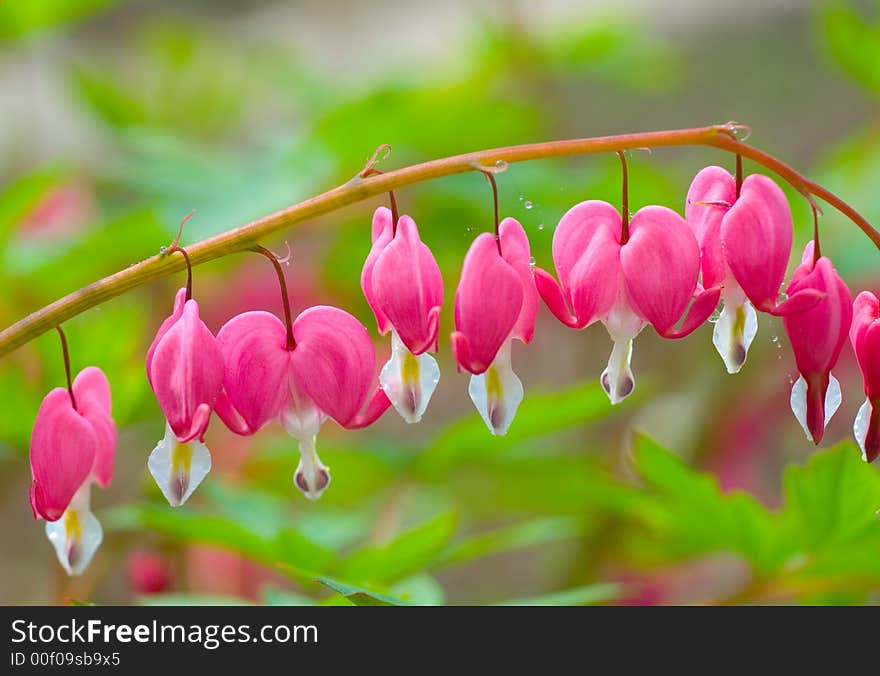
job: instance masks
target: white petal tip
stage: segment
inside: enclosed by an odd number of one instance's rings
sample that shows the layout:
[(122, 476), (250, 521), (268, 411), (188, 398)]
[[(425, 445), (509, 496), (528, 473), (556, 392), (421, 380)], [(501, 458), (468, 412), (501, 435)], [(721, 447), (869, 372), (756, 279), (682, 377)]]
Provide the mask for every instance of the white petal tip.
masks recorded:
[[(807, 424), (807, 384), (803, 376), (799, 376), (792, 387), (790, 398), (790, 406), (808, 441), (814, 444), (814, 439)], [(842, 395), (839, 382), (833, 375), (829, 375), (829, 384), (825, 394), (824, 409), (824, 422), (823, 427), (827, 427), (831, 419), (841, 405)]]
[(314, 502), (319, 499), (330, 483), (331, 477), (329, 468), (323, 465), (316, 451), (316, 436), (311, 436), (299, 440), (300, 460), (293, 478), (294, 485), (302, 492), (305, 497)]
[(468, 392), (483, 421), (494, 436), (502, 436), (507, 433), (524, 395), (522, 383), (513, 371), (510, 362), (509, 341), (499, 352), (490, 368), (480, 375), (473, 375), (470, 380)]
[(616, 405), (631, 395), (634, 390), (634, 377), (630, 367), (630, 363), (632, 351), (632, 339), (615, 340), (613, 348), (606, 368), (600, 376), (600, 384), (607, 395), (612, 405)]
[(714, 324), (712, 342), (721, 357), (729, 374), (736, 374), (742, 369), (747, 359), (748, 350), (757, 332), (757, 314), (750, 302), (746, 301), (741, 305), (725, 304), (717, 320)]
[(294, 475), (294, 484), (306, 498), (313, 502), (318, 500), (329, 485), (331, 479), (329, 468), (321, 466), (310, 472), (305, 469), (301, 462)]
[(414, 424), (421, 420), (440, 379), (439, 367), (436, 361), (430, 354), (424, 353), (418, 356), (411, 354), (394, 331), (392, 333), (392, 355), (379, 374), (379, 383), (394, 407), (407, 423)]
[(872, 405), (867, 398), (858, 411), (854, 421), (853, 429), (853, 433), (861, 452), (861, 456), (863, 461), (867, 462), (866, 441), (870, 418), (872, 413)]
[(74, 497), (70, 505), (61, 518), (53, 522), (46, 522), (45, 529), (47, 537), (54, 548), (59, 562), (69, 576), (77, 576), (87, 568), (103, 539), (103, 530), (98, 520), (91, 512), (89, 506), (89, 486), (87, 482)]
[(186, 502), (210, 471), (212, 463), (210, 453), (204, 443), (194, 440), (184, 443), (179, 443), (171, 430), (167, 427), (165, 437), (159, 442), (150, 455), (147, 463), (150, 472), (171, 507), (181, 506)]

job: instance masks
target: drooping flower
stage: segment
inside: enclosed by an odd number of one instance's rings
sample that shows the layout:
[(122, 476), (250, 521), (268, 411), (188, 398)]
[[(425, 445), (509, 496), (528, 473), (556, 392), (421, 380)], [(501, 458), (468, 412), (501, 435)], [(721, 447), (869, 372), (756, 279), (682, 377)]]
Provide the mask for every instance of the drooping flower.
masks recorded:
[(148, 379), (166, 419), (165, 435), (152, 452), (148, 461), (149, 470), (171, 506), (183, 505), (211, 469), (211, 456), (203, 441), (211, 415), (221, 394), (224, 375), (224, 361), (215, 337), (200, 318), (198, 305), (182, 287), (176, 295), (173, 313), (161, 325), (146, 355), (146, 370)]
[(294, 476), (294, 483), (310, 499), (317, 499), (330, 482), (329, 469), (322, 464), (316, 450), (316, 437), (324, 420), (329, 416), (345, 428), (354, 429), (372, 424), (391, 404), (381, 387), (372, 388), (375, 371), (375, 351), (366, 328), (350, 314), (335, 307), (317, 306), (305, 310), (292, 323), (293, 344), (288, 340), (286, 327), (275, 315), (262, 311), (245, 312), (231, 319), (220, 329), (217, 339), (225, 361), (224, 389), (229, 406), (222, 400), (216, 411), (231, 430), (239, 434), (252, 434), (272, 420), (278, 419), (285, 430), (299, 441), (300, 461)]
[(866, 399), (857, 414), (853, 429), (854, 435), (862, 451), (863, 457), (867, 462), (873, 462), (880, 454), (880, 300), (870, 291), (861, 291), (853, 302), (853, 319), (849, 335), (854, 350), (863, 376)]
[(54, 547), (59, 561), (69, 575), (77, 575), (87, 567), (103, 538), (101, 525), (90, 510), (90, 493), (92, 482), (106, 488), (112, 480), (116, 443), (116, 430), (111, 415), (111, 398), (109, 384), (103, 372), (96, 367), (87, 367), (78, 374), (69, 391), (60, 387), (54, 389), (43, 399), (34, 424), (30, 448), (30, 460), (32, 476), (30, 499), (35, 518), (46, 519), (46, 535)]
[[(708, 318), (719, 300), (719, 287), (704, 289), (697, 284), (699, 269), (699, 248), (693, 234), (678, 214), (664, 207), (650, 206), (639, 209), (628, 225), (628, 236), (625, 240), (621, 215), (612, 204), (591, 199), (574, 206), (562, 218), (553, 236), (552, 251), (559, 283), (547, 271), (535, 268), (535, 284), (546, 305), (560, 321), (573, 328), (581, 329), (598, 320), (604, 324), (614, 344), (608, 365), (599, 380), (613, 404), (620, 402), (634, 390), (634, 380), (630, 365), (632, 341), (648, 323), (664, 338), (680, 338), (689, 334)], [(679, 328), (675, 328), (693, 298), (693, 303)]]
[(533, 336), (537, 310), (537, 295), (532, 274), (529, 240), (521, 224), (512, 218), (505, 218), (498, 227), (498, 240), (491, 233), (482, 233), (473, 242), (464, 260), (460, 281), (456, 294), (454, 315), (456, 331), (451, 335), (451, 345), (460, 370), (472, 373), (468, 393), (493, 435), (502, 435), (506, 433), (523, 398), (523, 386), (511, 367), (511, 342), (516, 339), (528, 344)]
[(711, 166), (703, 169), (695, 177), (687, 193), (686, 219), (700, 245), (702, 284), (705, 288), (722, 287), (723, 308), (713, 331), (713, 343), (721, 356), (729, 373), (737, 373), (746, 361), (748, 351), (757, 331), (757, 317), (755, 309), (782, 316), (805, 309), (817, 302), (819, 296), (807, 289), (779, 304), (778, 299), (790, 256), (792, 243), (792, 218), (785, 195), (772, 179), (762, 175), (750, 175), (743, 182), (738, 196), (735, 177), (721, 167)]
[(808, 439), (818, 444), (822, 439), (825, 427), (841, 403), (841, 390), (837, 380), (830, 372), (835, 366), (852, 324), (853, 311), (851, 295), (846, 285), (836, 272), (828, 258), (823, 256), (814, 262), (814, 248), (812, 240), (806, 246), (801, 263), (795, 271), (788, 287), (789, 298), (793, 298), (807, 290), (813, 290), (821, 298), (809, 310), (783, 315), (783, 323), (790, 340), (800, 374), (791, 391), (791, 406)]
[(380, 372), (379, 381), (392, 404), (407, 422), (414, 423), (420, 420), (438, 383), (440, 374), (436, 360), (426, 352), (437, 350), (439, 320), (443, 297), (443, 284), (440, 271), (432, 253), (420, 239), (416, 224), (408, 215), (401, 216), (395, 225), (390, 209), (379, 207), (374, 214), (372, 226), (373, 245), (362, 270), (361, 281), (363, 292), (376, 318), (380, 333), (391, 331), (392, 356)]

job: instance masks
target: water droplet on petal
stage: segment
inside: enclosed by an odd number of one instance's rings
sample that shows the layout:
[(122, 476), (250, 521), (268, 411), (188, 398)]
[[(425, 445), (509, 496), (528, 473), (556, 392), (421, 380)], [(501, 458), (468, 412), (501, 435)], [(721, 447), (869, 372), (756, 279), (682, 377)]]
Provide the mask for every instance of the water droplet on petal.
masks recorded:
[(534, 256), (531, 256), (529, 260), (529, 264), (531, 268), (535, 267), (536, 263), (536, 260)]

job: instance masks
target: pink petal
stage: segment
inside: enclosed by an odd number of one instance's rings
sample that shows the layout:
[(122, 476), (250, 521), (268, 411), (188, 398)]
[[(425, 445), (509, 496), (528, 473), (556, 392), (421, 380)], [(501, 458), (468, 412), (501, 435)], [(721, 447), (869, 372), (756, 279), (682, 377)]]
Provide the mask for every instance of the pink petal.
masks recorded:
[(836, 272), (828, 258), (822, 256), (814, 267), (811, 256), (808, 262), (800, 265), (796, 270), (787, 290), (793, 295), (802, 289), (811, 289), (825, 295), (812, 309), (783, 317), (783, 323), (790, 339), (799, 371), (805, 376), (812, 373), (828, 373), (835, 366), (841, 350), (848, 337), (852, 323), (853, 309), (851, 296), (846, 285)]
[(181, 443), (203, 437), (211, 411), (223, 384), (224, 374), (224, 360), (216, 339), (199, 317), (198, 303), (194, 300), (185, 301), (182, 315), (159, 340), (152, 355), (150, 374), (150, 380), (160, 406), (170, 426)]
[(536, 287), (543, 301), (558, 320), (567, 326), (580, 329), (584, 327), (572, 313), (561, 288), (556, 280), (551, 274), (540, 268), (535, 268), (533, 273)]
[(863, 376), (866, 396), (873, 401), (877, 401), (880, 396), (880, 322), (875, 321), (871, 323), (865, 331), (860, 334), (858, 348), (856, 353)]
[(852, 300), (848, 288), (836, 272), (828, 258), (822, 257), (813, 265), (812, 249), (808, 246), (809, 256), (805, 254), (803, 263), (796, 269), (788, 288), (792, 296), (802, 290), (810, 289), (825, 295), (812, 309), (783, 316), (783, 323), (790, 340), (798, 369), (807, 384), (806, 403), (806, 422), (815, 443), (819, 443), (824, 433), (825, 423), (825, 401), (831, 369), (835, 366), (842, 348), (847, 339), (852, 323)]
[[(239, 314), (227, 322), (218, 332), (217, 343), (223, 356), (225, 366), (224, 389), (229, 403), (241, 416), (245, 422), (249, 433), (256, 432), (268, 422), (277, 418), (290, 396), (288, 381), (291, 368), (292, 352), (286, 349), (286, 326), (273, 314), (261, 310)], [(241, 432), (241, 428), (232, 421), (224, 401), (217, 406), (218, 414), (235, 431)], [(225, 397), (218, 397), (218, 402)]]
[(78, 374), (73, 383), (73, 389), (78, 411), (92, 426), (96, 436), (97, 443), (93, 471), (93, 477), (102, 487), (106, 487), (111, 483), (113, 474), (117, 437), (115, 425), (111, 416), (111, 396), (109, 383), (103, 371), (96, 367), (87, 367)]
[(857, 356), (863, 375), (866, 375), (865, 365), (866, 361), (866, 352), (860, 344), (866, 332), (880, 317), (880, 300), (872, 293), (868, 291), (862, 291), (857, 296), (853, 304), (853, 319), (849, 335), (852, 346)]
[(459, 366), (475, 374), (482, 373), (490, 366), (502, 344), (510, 335), (522, 311), (524, 291), (520, 275), (499, 255), (495, 237), (488, 233), (482, 233), (475, 239), (465, 257), (460, 280), (455, 299), (455, 321), (456, 331), (452, 336), (452, 345)]
[(399, 218), (396, 234), (376, 258), (372, 270), (372, 283), (363, 288), (369, 288), (372, 295), (371, 307), (380, 309), (376, 316), (383, 315), (394, 328), (410, 353), (417, 355), (431, 349), (436, 351), (440, 309), (443, 301), (443, 281), (438, 265), (429, 248), (421, 242), (416, 224), (408, 215)]
[(376, 371), (374, 346), (365, 327), (349, 313), (334, 307), (318, 306), (305, 310), (294, 322), (293, 328), (296, 344), (291, 361), (293, 378), (320, 410), (344, 426), (352, 422), (361, 410), (370, 394)]
[(176, 294), (172, 314), (163, 321), (158, 330), (146, 354), (146, 371), (148, 380), (152, 388), (151, 371), (151, 364), (156, 347), (162, 338), (168, 331), (182, 316), (184, 304), (186, 299), (186, 289), (185, 287), (178, 290)]
[(705, 287), (710, 288), (721, 285), (725, 281), (727, 269), (721, 242), (721, 224), (724, 216), (736, 200), (736, 180), (730, 173), (721, 167), (711, 166), (703, 169), (696, 175), (687, 193), (685, 217), (688, 225), (693, 232), (700, 247), (701, 257), (702, 283)]
[(41, 517), (54, 522), (63, 515), (75, 493), (89, 477), (95, 462), (98, 440), (90, 422), (74, 410), (67, 389), (55, 388), (43, 399), (35, 421), (30, 444), (30, 458), (32, 481), (30, 498), (35, 518)]
[(385, 334), (391, 328), (388, 320), (378, 303), (373, 288), (372, 274), (377, 260), (385, 248), (392, 239), (393, 224), (391, 211), (385, 207), (378, 207), (374, 213), (372, 223), (372, 247), (365, 261), (361, 275), (361, 282), (362, 290), (367, 301), (374, 313), (380, 333)]
[(691, 305), (679, 328), (672, 327), (659, 334), (666, 338), (675, 339), (686, 337), (708, 320), (718, 305), (722, 290), (717, 286), (710, 289), (703, 290), (695, 294)]
[[(561, 219), (554, 234), (552, 248), (553, 258), (560, 283), (580, 327), (587, 326), (610, 311), (619, 295), (621, 274), (620, 257), (621, 218), (617, 208), (606, 202), (594, 200), (583, 202), (571, 208)], [(552, 297), (552, 291), (544, 278), (540, 285), (550, 298), (549, 307), (552, 302), (558, 309), (558, 300)]]
[(783, 281), (791, 252), (792, 236), (792, 218), (785, 195), (773, 180), (765, 176), (755, 174), (747, 177), (743, 183), (739, 199), (723, 218), (721, 229), (721, 236), (725, 257), (730, 270), (746, 295), (757, 309), (767, 312), (773, 311), (776, 307), (779, 289)]
[(360, 429), (370, 425), (380, 418), (391, 405), (391, 401), (383, 390), (378, 386), (374, 391), (368, 402), (364, 411), (356, 416), (344, 426), (348, 429)]
[(502, 251), (502, 256), (518, 274), (522, 284), (523, 294), (522, 306), (519, 315), (512, 331), (512, 335), (528, 345), (533, 336), (538, 304), (538, 294), (533, 277), (530, 247), (527, 235), (521, 224), (513, 218), (507, 217), (499, 224), (499, 234)]
[(679, 320), (687, 307), (696, 287), (699, 270), (699, 249), (693, 234), (681, 217), (672, 210), (658, 206), (649, 206), (637, 211), (630, 224), (630, 239), (621, 249), (620, 258), (627, 295), (634, 309), (662, 335), (669, 332)]

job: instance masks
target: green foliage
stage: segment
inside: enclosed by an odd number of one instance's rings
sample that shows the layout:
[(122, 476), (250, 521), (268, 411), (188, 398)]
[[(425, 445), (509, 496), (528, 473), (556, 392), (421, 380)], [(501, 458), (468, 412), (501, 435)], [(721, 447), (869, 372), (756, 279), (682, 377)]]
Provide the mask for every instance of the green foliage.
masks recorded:
[[(169, 509), (143, 470), (144, 458), (161, 430), (161, 416), (144, 378), (144, 353), (183, 276), (116, 300), (66, 323), (75, 370), (96, 363), (109, 375), (120, 439), (116, 485), (94, 493), (95, 510), (108, 536), (93, 569), (145, 542), (173, 559), (179, 575), (171, 591), (135, 600), (163, 604), (262, 603), (272, 605), (431, 605), (475, 603), (578, 605), (629, 601), (642, 579), (662, 578), (716, 553), (732, 554), (751, 571), (751, 579), (728, 600), (749, 602), (862, 603), (880, 588), (879, 478), (850, 443), (817, 453), (804, 465), (763, 477), (781, 506), (773, 510), (748, 493), (722, 491), (714, 471), (723, 452), (721, 424), (739, 412), (729, 393), (767, 405), (769, 425), (777, 426), (758, 339), (743, 373), (721, 385), (706, 330), (674, 346), (644, 332), (634, 359), (639, 388), (623, 406), (611, 407), (595, 379), (609, 346), (602, 328), (555, 335), (543, 310), (534, 344), (514, 351), (515, 369), (541, 354), (541, 383), (560, 383), (544, 390), (523, 378), (527, 395), (507, 437), (491, 437), (475, 412), (455, 420), (466, 382), (443, 354), (441, 386), (422, 427), (404, 427), (392, 411), (374, 429), (347, 433), (326, 422), (318, 443), (322, 459), (332, 468), (333, 484), (317, 504), (306, 503), (292, 487), (296, 445), (273, 425), (249, 440), (232, 439), (212, 425), (207, 437), (217, 466), (184, 509)], [(80, 121), (89, 134), (58, 154), (16, 143), (0, 160), (0, 323), (4, 326), (64, 294), (153, 254), (173, 237), (181, 217), (195, 207), (183, 241), (206, 238), (350, 179), (380, 143), (395, 147), (380, 169), (495, 145), (626, 131), (627, 118), (643, 129), (755, 116), (765, 109), (769, 85), (785, 95), (815, 72), (778, 70), (785, 86), (750, 75), (759, 97), (752, 110), (734, 75), (743, 68), (742, 35), (721, 48), (717, 25), (709, 30), (712, 51), (731, 55), (725, 70), (699, 73), (702, 60), (648, 26), (612, 18), (542, 26), (506, 13), (475, 21), (470, 37), (449, 49), (449, 57), (416, 68), (386, 52), (363, 55), (376, 65), (348, 80), (324, 69), (300, 47), (260, 40), (200, 13), (195, 21), (165, 8), (146, 11), (137, 4), (111, 16), (116, 40), (78, 40), (75, 30), (61, 36), (73, 46), (56, 69), (74, 133)], [(527, 230), (536, 264), (551, 270), (553, 228), (568, 207), (586, 198), (619, 202), (619, 161), (612, 155), (514, 165), (498, 177), (502, 214), (518, 218)], [(359, 272), (369, 247), (369, 213), (384, 197), (290, 232), (294, 305), (333, 303), (356, 313), (375, 335), (373, 318), (359, 290)], [(441, 266), (448, 298), (441, 321), (441, 350), (452, 324), (452, 299), (463, 255), (475, 235), (492, 227), (488, 185), (479, 175), (462, 175), (398, 191), (402, 212), (412, 214)], [(28, 440), (39, 403), (49, 389), (64, 383), (56, 335), (47, 334), (0, 363), (0, 455), (10, 494), (26, 500)], [(856, 205), (872, 222), (880, 222), (880, 140), (870, 125), (828, 149), (820, 137), (785, 148), (785, 134), (768, 139), (766, 149), (794, 161), (822, 150), (820, 165), (807, 173)], [(878, 22), (835, 0), (818, 8), (824, 47), (841, 72), (874, 98), (880, 90)], [(111, 8), (110, 0), (0, 2), (0, 40), (10, 52), (23, 41), (44, 59), (61, 31)], [(632, 208), (663, 203), (683, 213), (686, 187), (698, 161), (662, 153), (629, 153)], [(220, 548), (268, 570), (263, 588), (197, 594), (187, 588), (192, 545)], [(249, 284), (237, 256), (197, 268), (195, 292), (214, 331), (233, 311), (268, 301), (254, 293), (237, 301), (230, 280)], [(822, 244), (844, 276), (875, 275), (875, 252), (853, 243), (851, 226), (826, 209)], [(41, 239), (33, 218), (53, 221), (53, 196), (73, 186), (88, 204), (67, 228)], [(688, 433), (674, 455), (643, 434), (628, 442), (631, 428), (659, 418), (665, 432), (688, 422)], [(837, 101), (806, 105), (793, 99), (776, 128), (800, 130), (787, 117), (817, 115)], [(761, 454), (777, 462), (804, 450), (772, 435)], [(804, 202), (789, 192), (801, 240), (811, 226)], [(97, 586), (96, 602), (119, 602), (113, 585)], [(676, 402), (684, 397), (701, 416), (682, 416)], [(731, 161), (699, 148), (699, 163)]]
[(0, 5), (0, 42), (10, 41), (20, 39), (41, 30), (79, 21), (115, 3), (119, 0), (40, 0), (36, 2), (5, 2)]
[(844, 0), (833, 0), (822, 4), (820, 15), (823, 36), (831, 56), (846, 73), (874, 95), (880, 95), (880, 15), (876, 11), (870, 22), (866, 20), (862, 12), (855, 7), (855, 3)]

